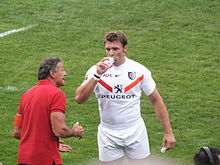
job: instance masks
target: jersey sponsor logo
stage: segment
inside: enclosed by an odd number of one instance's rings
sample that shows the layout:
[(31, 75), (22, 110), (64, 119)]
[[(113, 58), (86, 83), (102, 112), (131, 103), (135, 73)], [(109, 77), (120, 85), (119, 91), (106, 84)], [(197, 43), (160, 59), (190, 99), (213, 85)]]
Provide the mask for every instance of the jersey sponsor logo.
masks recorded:
[(115, 89), (115, 93), (122, 93), (123, 92), (122, 89), (123, 91), (123, 86), (121, 85), (117, 85), (113, 88)]
[(115, 77), (118, 77), (122, 75), (120, 73), (119, 75), (115, 75)]
[(106, 95), (108, 94), (104, 95), (100, 94), (99, 93), (98, 98), (104, 99), (102, 98), (110, 99), (114, 99), (112, 100), (117, 99), (123, 99), (123, 100), (127, 99), (131, 99), (136, 97), (137, 96), (133, 94), (131, 95), (124, 95), (126, 94), (122, 95)]
[(128, 77), (132, 80), (134, 80), (136, 77), (136, 72), (128, 72)]
[(112, 77), (112, 74), (105, 73), (101, 76), (106, 77)]

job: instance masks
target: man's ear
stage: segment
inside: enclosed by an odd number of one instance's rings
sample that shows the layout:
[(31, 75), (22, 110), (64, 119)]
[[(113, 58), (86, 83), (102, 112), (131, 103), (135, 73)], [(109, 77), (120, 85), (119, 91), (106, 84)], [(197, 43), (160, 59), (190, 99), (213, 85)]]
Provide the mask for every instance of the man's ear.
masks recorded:
[(54, 79), (55, 77), (55, 75), (56, 71), (54, 70), (50, 70), (50, 77)]
[(128, 45), (125, 45), (124, 48), (125, 53), (128, 49)]

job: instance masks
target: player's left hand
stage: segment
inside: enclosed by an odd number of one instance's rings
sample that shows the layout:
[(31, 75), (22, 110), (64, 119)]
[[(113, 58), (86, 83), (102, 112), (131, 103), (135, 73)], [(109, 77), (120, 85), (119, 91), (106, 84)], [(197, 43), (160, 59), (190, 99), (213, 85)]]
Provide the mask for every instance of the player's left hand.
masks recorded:
[(62, 152), (71, 152), (72, 150), (72, 148), (68, 145), (64, 144), (64, 141), (60, 140), (59, 141), (59, 151)]

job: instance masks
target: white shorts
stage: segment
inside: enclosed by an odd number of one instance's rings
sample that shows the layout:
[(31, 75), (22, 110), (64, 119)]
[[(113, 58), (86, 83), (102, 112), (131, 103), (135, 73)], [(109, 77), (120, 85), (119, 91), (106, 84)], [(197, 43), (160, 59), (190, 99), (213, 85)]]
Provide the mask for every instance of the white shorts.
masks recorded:
[(140, 121), (132, 127), (124, 129), (116, 129), (108, 128), (102, 124), (99, 125), (98, 130), (98, 141), (99, 155), (99, 159), (102, 161), (111, 161), (116, 160), (126, 155), (130, 158), (135, 159), (141, 159), (145, 158), (150, 155), (149, 144), (147, 132), (144, 122), (142, 118), (140, 118)]

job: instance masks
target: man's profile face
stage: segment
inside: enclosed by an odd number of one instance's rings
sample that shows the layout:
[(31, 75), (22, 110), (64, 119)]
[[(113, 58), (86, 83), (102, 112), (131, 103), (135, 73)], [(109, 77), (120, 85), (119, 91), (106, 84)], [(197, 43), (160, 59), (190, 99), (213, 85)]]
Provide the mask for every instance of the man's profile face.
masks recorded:
[(58, 87), (66, 85), (65, 84), (65, 80), (64, 79), (67, 75), (67, 73), (65, 72), (63, 64), (60, 62), (57, 64), (57, 69), (55, 73), (55, 78), (54, 76), (55, 85)]

